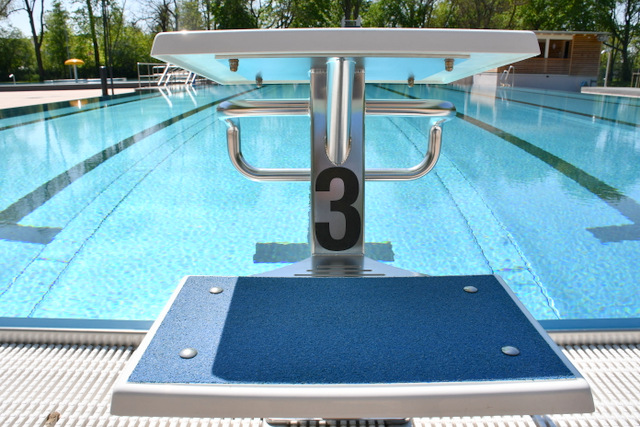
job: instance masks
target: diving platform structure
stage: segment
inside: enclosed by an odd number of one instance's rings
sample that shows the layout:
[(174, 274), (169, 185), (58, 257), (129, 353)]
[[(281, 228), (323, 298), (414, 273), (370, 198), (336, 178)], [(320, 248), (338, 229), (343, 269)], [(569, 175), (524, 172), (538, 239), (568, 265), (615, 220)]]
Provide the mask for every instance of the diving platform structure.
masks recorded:
[[(365, 83), (443, 84), (539, 54), (537, 39), (532, 32), (420, 29), (348, 29), (242, 30), (161, 33), (156, 38), (151, 55), (223, 84), (309, 83), (309, 99), (248, 99), (227, 101), (218, 106), (220, 117), (227, 122), (227, 145), (231, 162), (242, 175), (257, 181), (309, 181), (311, 197), (310, 243), (312, 256), (306, 260), (252, 277), (186, 276), (113, 388), (112, 414), (144, 416), (363, 419), (404, 419), (410, 417), (521, 415), (592, 412), (594, 408), (589, 386), (498, 275), (428, 277), (364, 257), (364, 181), (416, 180), (433, 169), (440, 153), (443, 124), (455, 117), (455, 108), (449, 101), (412, 99), (378, 100), (365, 98)], [(244, 116), (307, 115), (311, 118), (311, 156), (309, 169), (260, 168), (247, 163), (242, 153), (239, 122)], [(424, 160), (412, 167), (404, 169), (364, 169), (365, 115), (416, 116), (429, 124)]]

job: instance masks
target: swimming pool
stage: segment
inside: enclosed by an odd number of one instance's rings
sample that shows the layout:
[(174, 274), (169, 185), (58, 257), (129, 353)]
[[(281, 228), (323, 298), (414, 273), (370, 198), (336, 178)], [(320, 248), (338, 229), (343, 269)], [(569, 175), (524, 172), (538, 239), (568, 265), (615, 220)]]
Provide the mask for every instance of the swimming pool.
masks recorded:
[[(249, 275), (280, 267), (308, 255), (309, 183), (248, 181), (232, 168), (226, 152), (225, 124), (216, 117), (216, 104), (244, 92), (244, 97), (307, 97), (308, 85), (251, 87), (203, 87), (196, 90), (119, 96), (110, 100), (1, 111), (0, 132), (0, 317), (154, 320), (183, 275)], [(640, 139), (640, 100), (505, 88), (489, 91), (478, 87), (368, 85), (368, 98), (416, 97), (449, 100), (457, 107), (458, 117), (444, 125), (443, 153), (433, 172), (418, 181), (366, 183), (366, 241), (372, 243), (369, 255), (398, 267), (433, 275), (499, 273), (537, 319), (640, 318)], [(243, 150), (249, 163), (264, 167), (309, 167), (309, 118), (242, 118)], [(425, 154), (427, 125), (416, 118), (367, 118), (366, 167), (406, 167), (417, 163)]]

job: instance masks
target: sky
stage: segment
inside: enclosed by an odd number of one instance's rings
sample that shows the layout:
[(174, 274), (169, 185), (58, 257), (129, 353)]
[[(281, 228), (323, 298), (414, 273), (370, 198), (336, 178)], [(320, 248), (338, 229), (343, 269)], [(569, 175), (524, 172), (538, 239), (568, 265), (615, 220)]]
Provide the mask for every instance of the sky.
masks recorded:
[[(31, 36), (31, 30), (29, 24), (28, 15), (26, 11), (22, 10), (14, 10), (5, 21), (11, 23), (12, 26), (22, 31), (25, 36)], [(14, 0), (14, 8), (23, 7), (24, 3), (24, 0)], [(45, 10), (50, 7), (51, 1), (49, 0), (45, 0)], [(38, 8), (38, 15), (39, 13), (39, 6)]]

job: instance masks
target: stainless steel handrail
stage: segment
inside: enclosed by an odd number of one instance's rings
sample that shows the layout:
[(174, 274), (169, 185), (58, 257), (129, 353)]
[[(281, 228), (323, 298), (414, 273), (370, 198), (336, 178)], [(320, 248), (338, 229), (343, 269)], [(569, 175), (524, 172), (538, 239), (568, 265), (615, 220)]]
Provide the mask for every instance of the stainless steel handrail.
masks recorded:
[(256, 168), (247, 163), (242, 155), (240, 141), (240, 133), (239, 129), (231, 120), (227, 119), (226, 122), (228, 127), (227, 132), (227, 141), (228, 151), (231, 162), (238, 171), (246, 177), (252, 180), (259, 181), (310, 181), (310, 169), (306, 168), (292, 169), (268, 168)]
[(418, 179), (429, 173), (436, 164), (440, 154), (441, 148), (442, 131), (440, 125), (447, 119), (443, 119), (432, 125), (429, 135), (428, 149), (426, 155), (420, 163), (412, 167), (408, 168), (382, 169), (371, 169), (365, 170), (365, 181), (402, 181)]
[(304, 99), (280, 99), (276, 100), (262, 99), (257, 99), (253, 100), (224, 101), (217, 108), (218, 112), (228, 117), (250, 117), (273, 116), (309, 115), (309, 101)]
[[(441, 124), (455, 116), (455, 107), (447, 101), (427, 100), (401, 100), (367, 100), (365, 104), (365, 112), (370, 115), (405, 116), (427, 117), (431, 119), (439, 119), (432, 126), (429, 132), (427, 153), (421, 162), (410, 168), (371, 169), (365, 171), (365, 181), (396, 181), (417, 179), (427, 174), (436, 164), (440, 154), (442, 134)], [(231, 119), (225, 119), (227, 126), (227, 146), (230, 159), (235, 168), (247, 178), (258, 181), (309, 181), (311, 174), (309, 168), (257, 168), (247, 163), (242, 155), (240, 139), (240, 130)], [(218, 110), (224, 117), (250, 117), (300, 115), (309, 115), (309, 100), (284, 100), (258, 100), (228, 101), (218, 105)]]

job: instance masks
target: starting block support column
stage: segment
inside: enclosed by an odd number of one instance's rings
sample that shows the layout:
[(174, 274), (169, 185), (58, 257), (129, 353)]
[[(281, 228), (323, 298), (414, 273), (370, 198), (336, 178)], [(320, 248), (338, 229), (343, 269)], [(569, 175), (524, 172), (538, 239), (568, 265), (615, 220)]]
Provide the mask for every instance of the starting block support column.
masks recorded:
[(310, 103), (312, 143), (311, 174), (311, 236), (312, 252), (313, 256), (330, 255), (353, 256), (361, 257), (364, 255), (364, 146), (364, 97), (365, 83), (363, 70), (356, 70), (354, 61), (347, 58), (328, 58), (326, 69), (311, 69), (311, 98)]

